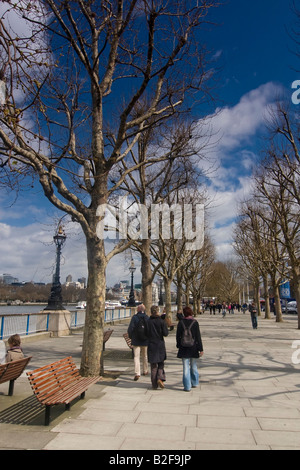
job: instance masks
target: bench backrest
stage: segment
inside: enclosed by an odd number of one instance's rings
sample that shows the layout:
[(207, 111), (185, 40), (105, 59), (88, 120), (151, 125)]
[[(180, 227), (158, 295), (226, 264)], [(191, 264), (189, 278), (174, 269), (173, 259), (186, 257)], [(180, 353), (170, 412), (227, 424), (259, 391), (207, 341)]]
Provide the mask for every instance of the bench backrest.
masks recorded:
[(17, 379), (22, 373), (32, 357), (31, 356), (29, 357), (24, 358), (14, 361), (13, 361), (3, 364), (0, 365), (0, 384), (9, 381)]
[(71, 356), (26, 373), (32, 388), (39, 401), (43, 402), (56, 393), (75, 381), (80, 380), (81, 377), (77, 368)]
[(114, 330), (106, 330), (105, 332), (104, 330), (103, 341), (103, 342), (107, 342), (110, 337), (112, 334)]
[(129, 337), (128, 333), (124, 333), (126, 334), (123, 334), (123, 336), (129, 348), (131, 349), (133, 348), (130, 337)]

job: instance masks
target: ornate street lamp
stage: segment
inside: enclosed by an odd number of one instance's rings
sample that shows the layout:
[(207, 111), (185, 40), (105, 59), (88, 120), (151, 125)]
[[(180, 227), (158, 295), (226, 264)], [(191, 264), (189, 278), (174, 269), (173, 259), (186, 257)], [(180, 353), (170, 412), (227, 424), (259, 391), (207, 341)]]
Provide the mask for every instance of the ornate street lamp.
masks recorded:
[(66, 240), (66, 236), (60, 224), (58, 230), (56, 234), (53, 238), (56, 246), (56, 268), (51, 289), (50, 297), (49, 298), (47, 307), (43, 310), (64, 310), (62, 303), (62, 290), (60, 280), (60, 265), (61, 251), (62, 247)]
[(131, 288), (129, 296), (129, 300), (127, 306), (130, 307), (135, 307), (136, 305), (134, 291), (134, 285), (133, 281), (134, 273), (136, 269), (134, 265), (134, 262), (132, 258), (131, 263), (131, 267), (130, 265), (129, 270), (131, 274)]

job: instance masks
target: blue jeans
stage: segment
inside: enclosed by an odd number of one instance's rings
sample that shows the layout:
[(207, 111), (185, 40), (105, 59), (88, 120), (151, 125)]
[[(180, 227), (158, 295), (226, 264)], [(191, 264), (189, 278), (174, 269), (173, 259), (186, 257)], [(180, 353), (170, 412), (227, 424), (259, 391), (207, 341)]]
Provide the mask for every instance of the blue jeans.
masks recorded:
[(184, 390), (190, 390), (192, 386), (195, 387), (199, 385), (199, 375), (197, 365), (197, 359), (195, 358), (182, 358), (183, 366), (183, 382)]

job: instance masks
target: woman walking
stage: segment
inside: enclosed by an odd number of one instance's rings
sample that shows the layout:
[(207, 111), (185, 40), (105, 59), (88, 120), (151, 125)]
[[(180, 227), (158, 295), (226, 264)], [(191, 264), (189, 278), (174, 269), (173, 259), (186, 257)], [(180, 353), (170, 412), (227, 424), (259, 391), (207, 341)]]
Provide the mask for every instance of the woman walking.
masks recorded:
[(151, 315), (147, 324), (147, 334), (149, 342), (148, 347), (148, 360), (151, 366), (151, 380), (153, 389), (164, 388), (164, 382), (166, 379), (164, 369), (164, 362), (166, 359), (166, 351), (164, 337), (168, 336), (168, 330), (166, 322), (159, 316), (159, 308), (156, 306), (151, 306)]
[(203, 356), (203, 348), (200, 330), (198, 322), (194, 318), (192, 309), (188, 307), (183, 308), (184, 319), (180, 321), (177, 327), (176, 339), (178, 351), (177, 357), (182, 359), (183, 365), (183, 381), (184, 391), (189, 392), (193, 386), (193, 388), (198, 386), (199, 382), (199, 375), (197, 365), (197, 360), (199, 356)]

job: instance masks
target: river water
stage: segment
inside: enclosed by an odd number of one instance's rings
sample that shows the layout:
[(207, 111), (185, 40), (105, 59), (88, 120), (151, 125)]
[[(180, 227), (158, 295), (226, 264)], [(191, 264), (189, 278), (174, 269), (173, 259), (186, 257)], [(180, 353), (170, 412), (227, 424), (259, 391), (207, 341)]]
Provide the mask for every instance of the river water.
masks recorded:
[[(41, 311), (43, 311), (47, 304), (42, 305), (40, 304), (38, 305), (0, 305), (0, 315), (19, 314), (37, 313)], [(70, 311), (74, 311), (76, 306), (75, 304), (64, 307)]]

